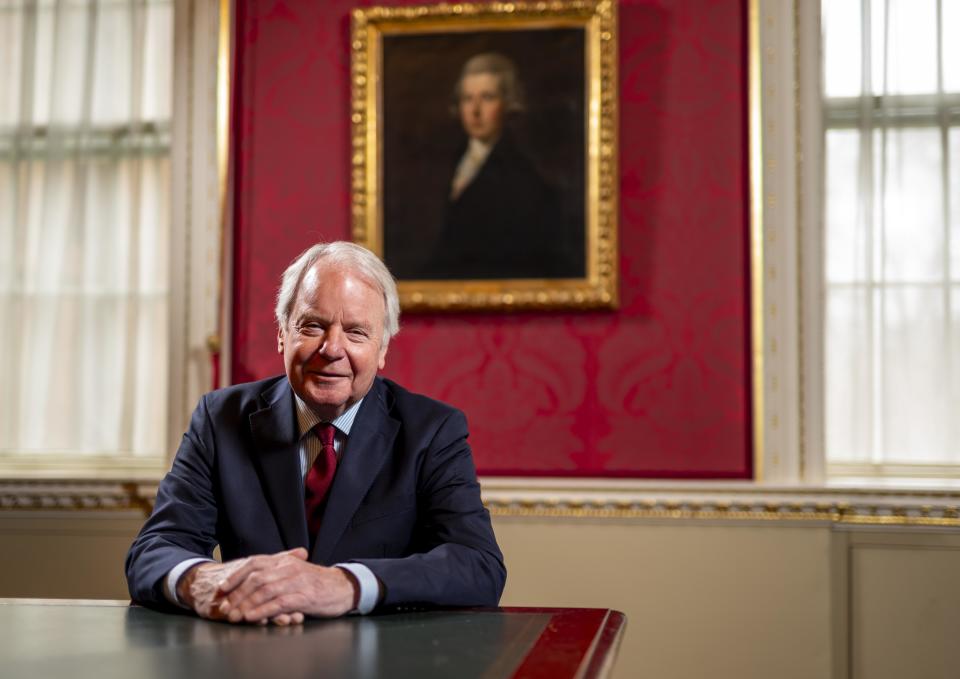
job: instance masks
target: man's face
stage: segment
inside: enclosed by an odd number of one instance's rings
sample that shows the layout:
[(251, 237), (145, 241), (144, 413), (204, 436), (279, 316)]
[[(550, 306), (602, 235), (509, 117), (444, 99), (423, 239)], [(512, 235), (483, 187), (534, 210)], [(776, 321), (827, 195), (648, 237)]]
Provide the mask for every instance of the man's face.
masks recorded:
[(343, 266), (325, 264), (322, 260), (305, 273), (286, 325), (278, 333), (278, 352), (282, 354), (288, 379), (295, 392), (324, 420), (333, 420), (362, 398), (370, 388), (378, 369), (383, 369), (387, 349), (382, 346), (385, 310), (383, 295), (363, 278)]
[(461, 83), (459, 104), (461, 119), (465, 132), (471, 137), (486, 143), (494, 142), (499, 136), (502, 129), (504, 105), (499, 86), (499, 77), (489, 73), (478, 73), (465, 76)]

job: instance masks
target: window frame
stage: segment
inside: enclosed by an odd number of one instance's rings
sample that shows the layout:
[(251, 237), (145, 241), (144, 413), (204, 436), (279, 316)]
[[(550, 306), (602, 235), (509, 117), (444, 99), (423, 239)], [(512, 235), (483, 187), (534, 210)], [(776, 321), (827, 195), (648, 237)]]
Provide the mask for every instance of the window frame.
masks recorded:
[(172, 0), (174, 16), (173, 83), (170, 160), (171, 174), (171, 217), (169, 355), (167, 383), (167, 424), (162, 456), (148, 458), (112, 455), (10, 454), (0, 457), (0, 480), (58, 479), (151, 481), (161, 478), (167, 471), (197, 399), (213, 387), (214, 363), (219, 357), (220, 328), (230, 327), (223, 320), (221, 271), (227, 244), (228, 146), (232, 35), (232, 17), (230, 0), (211, 3), (188, 0)]
[[(822, 95), (822, 54), (819, 4), (792, 0), (776, 0), (761, 3), (762, 94), (760, 103), (763, 134), (763, 219), (764, 295), (754, 308), (765, 316), (764, 351), (764, 398), (767, 405), (764, 433), (768, 444), (764, 480), (838, 487), (886, 487), (892, 484), (952, 488), (960, 477), (960, 465), (928, 464), (853, 464), (828, 461), (825, 440), (824, 320), (826, 285), (824, 265), (824, 152), (827, 115), (842, 119), (841, 102), (824, 107)], [(938, 111), (925, 117), (932, 126), (941, 124)], [(903, 98), (923, 103), (923, 95), (907, 95)]]

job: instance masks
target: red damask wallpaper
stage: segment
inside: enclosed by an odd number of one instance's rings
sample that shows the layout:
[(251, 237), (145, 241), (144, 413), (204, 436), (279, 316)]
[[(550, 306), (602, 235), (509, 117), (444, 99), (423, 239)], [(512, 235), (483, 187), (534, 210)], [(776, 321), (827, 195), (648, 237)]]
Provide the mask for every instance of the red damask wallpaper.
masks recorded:
[[(400, 335), (391, 343), (385, 374), (414, 390), (454, 404), (468, 413), (474, 454), (481, 473), (520, 475), (747, 478), (752, 474), (749, 354), (746, 21), (745, 0), (626, 0), (620, 4), (621, 308), (614, 312), (404, 316)], [(349, 239), (349, 10), (363, 3), (332, 0), (237, 0), (237, 46), (235, 120), (235, 265), (232, 382), (242, 382), (281, 372), (271, 311), (279, 275), (293, 257), (318, 239)]]

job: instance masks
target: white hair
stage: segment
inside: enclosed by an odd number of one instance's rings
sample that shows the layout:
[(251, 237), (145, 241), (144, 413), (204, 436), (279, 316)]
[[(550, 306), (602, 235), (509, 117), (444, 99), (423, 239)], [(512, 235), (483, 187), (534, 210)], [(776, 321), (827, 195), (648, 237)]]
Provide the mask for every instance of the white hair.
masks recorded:
[(463, 82), (466, 77), (471, 75), (488, 74), (495, 76), (497, 80), (499, 93), (503, 100), (506, 112), (511, 113), (517, 113), (525, 111), (525, 93), (514, 62), (502, 54), (494, 52), (488, 52), (475, 55), (465, 62), (454, 90), (453, 97), (454, 104), (451, 111), (454, 115), (458, 115), (458, 108)]
[(399, 332), (400, 305), (395, 280), (381, 260), (369, 250), (354, 243), (343, 241), (337, 241), (328, 243), (317, 243), (300, 254), (283, 273), (277, 296), (275, 311), (276, 320), (281, 329), (287, 329), (290, 313), (297, 296), (302, 279), (305, 273), (320, 260), (333, 264), (345, 266), (365, 279), (380, 291), (383, 297), (385, 312), (382, 345), (385, 349), (391, 338)]

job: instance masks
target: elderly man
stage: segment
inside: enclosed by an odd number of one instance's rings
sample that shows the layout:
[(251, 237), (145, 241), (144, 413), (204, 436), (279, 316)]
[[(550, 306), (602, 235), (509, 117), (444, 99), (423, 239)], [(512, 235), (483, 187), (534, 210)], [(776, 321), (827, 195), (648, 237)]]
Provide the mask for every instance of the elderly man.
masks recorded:
[[(486, 510), (482, 506), (463, 413), (376, 376), (384, 364), (390, 338), (398, 332), (399, 305), (394, 281), (384, 265), (369, 251), (348, 242), (313, 245), (284, 272), (276, 306), (278, 352), (282, 355), (286, 375), (215, 391), (201, 398), (170, 471), (159, 487), (155, 510), (132, 545), (125, 568), (133, 601), (159, 608), (190, 608), (203, 617), (238, 622), (299, 623), (306, 616), (334, 616), (411, 602), (441, 605), (496, 605), (504, 586), (505, 570)], [(210, 559), (219, 544), (223, 563)]]

